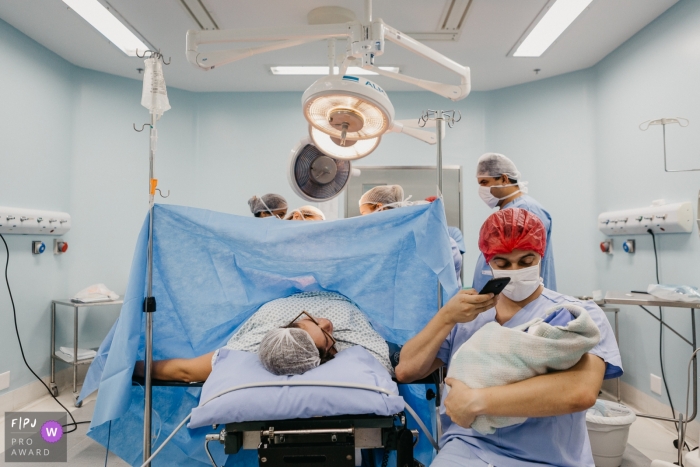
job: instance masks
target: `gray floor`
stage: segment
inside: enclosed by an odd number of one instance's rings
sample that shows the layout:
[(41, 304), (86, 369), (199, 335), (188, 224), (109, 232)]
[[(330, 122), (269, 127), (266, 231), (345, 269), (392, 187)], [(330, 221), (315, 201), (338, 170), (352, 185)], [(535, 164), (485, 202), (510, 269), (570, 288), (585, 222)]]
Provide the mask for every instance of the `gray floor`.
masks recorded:
[(628, 444), (628, 445), (623, 456), (621, 467), (651, 467), (651, 460), (645, 456), (639, 451), (632, 446)]
[[(80, 424), (75, 432), (68, 434), (68, 464), (72, 467), (90, 467), (103, 466), (105, 462), (105, 448), (86, 436), (88, 424)], [(651, 460), (628, 444), (620, 467), (651, 467)], [(94, 401), (86, 404), (81, 408), (72, 413), (77, 421), (90, 420), (94, 407)], [(42, 466), (54, 466), (58, 464), (40, 463), (4, 463), (4, 453), (0, 457), (0, 465), (29, 467)], [(110, 453), (107, 465), (111, 467), (126, 467), (129, 465), (114, 454)]]

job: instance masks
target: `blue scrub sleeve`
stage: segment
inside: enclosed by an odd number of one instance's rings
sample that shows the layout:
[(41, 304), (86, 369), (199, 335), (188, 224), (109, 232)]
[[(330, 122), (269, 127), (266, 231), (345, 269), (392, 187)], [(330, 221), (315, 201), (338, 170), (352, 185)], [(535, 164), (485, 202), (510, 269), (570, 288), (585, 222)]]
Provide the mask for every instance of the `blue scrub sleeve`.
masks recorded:
[(436, 356), (439, 360), (440, 359), (446, 366), (449, 362), (451, 354), (452, 342), (454, 338), (454, 335), (456, 327), (455, 325), (455, 329), (453, 329), (442, 344)]
[(606, 364), (604, 379), (610, 379), (622, 376), (623, 372), (619, 350), (612, 328), (604, 312), (592, 301), (588, 301), (583, 304), (584, 308), (588, 311), (591, 317), (598, 327), (601, 335), (600, 341), (589, 353), (600, 357)]

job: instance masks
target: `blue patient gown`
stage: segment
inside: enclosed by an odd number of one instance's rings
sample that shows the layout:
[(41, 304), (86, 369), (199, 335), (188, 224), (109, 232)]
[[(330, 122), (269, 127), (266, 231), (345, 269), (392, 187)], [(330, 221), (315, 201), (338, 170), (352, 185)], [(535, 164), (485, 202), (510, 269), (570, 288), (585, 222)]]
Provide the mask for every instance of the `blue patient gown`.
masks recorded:
[[(499, 467), (531, 467), (537, 465), (549, 465), (563, 467), (594, 467), (585, 420), (585, 411), (561, 416), (529, 418), (522, 424), (497, 429), (494, 434), (484, 435), (453, 423), (445, 413), (444, 402), (439, 409), (443, 430), (440, 446), (446, 446), (445, 455), (439, 454), (432, 465), (436, 467), (477, 466), (489, 464)], [(601, 336), (600, 343), (589, 352), (601, 358), (606, 364), (605, 379), (622, 376), (620, 355), (612, 329), (603, 311), (592, 301), (583, 302), (545, 288), (541, 295), (518, 312), (504, 326), (510, 328), (523, 324), (535, 318), (544, 318), (548, 311), (560, 304), (575, 304), (585, 308), (599, 328)], [(491, 309), (478, 316), (474, 321), (456, 326), (442, 345), (436, 356), (444, 362), (448, 362), (461, 345), (484, 325), (495, 320), (495, 309)], [(463, 455), (464, 459), (479, 458), (472, 463), (454, 463), (453, 459)]]
[[(157, 310), (153, 315), (153, 360), (197, 357), (224, 346), (233, 332), (265, 303), (294, 293), (326, 290), (342, 294), (357, 304), (377, 332), (387, 341), (402, 344), (422, 329), (437, 311), (437, 281), (442, 282), (445, 300), (451, 298), (458, 290), (442, 200), (427, 205), (412, 206), (361, 217), (320, 222), (292, 222), (271, 218), (259, 219), (172, 205), (156, 205), (153, 221), (154, 254), (153, 293), (157, 301)], [(142, 465), (143, 388), (131, 384), (135, 361), (144, 359), (145, 314), (142, 310), (145, 293), (148, 223), (146, 218), (137, 242), (127, 289), (119, 318), (101, 345), (90, 367), (81, 392), (81, 400), (100, 388), (88, 436), (105, 445), (111, 428), (110, 449), (131, 465)], [(153, 392), (153, 431), (159, 434), (153, 444), (156, 448), (198, 403), (201, 389), (197, 387), (154, 387)], [(153, 466), (170, 465), (211, 466), (203, 447), (205, 435), (212, 432), (211, 426), (196, 429), (182, 428), (155, 460)], [(236, 456), (235, 466), (257, 465), (256, 451), (244, 451)], [(213, 454), (219, 466), (225, 459), (221, 445), (212, 442)]]
[[(504, 205), (501, 209), (516, 208), (520, 208), (534, 213), (543, 222), (547, 236), (547, 243), (544, 257), (541, 263), (541, 275), (544, 281), (544, 286), (549, 289), (557, 291), (554, 259), (551, 235), (552, 231), (552, 220), (550, 214), (544, 209), (540, 203), (528, 195), (524, 194), (511, 202)], [(481, 253), (478, 258), (474, 274), (473, 283), (472, 287), (478, 291), (482, 289), (487, 282), (492, 278), (492, 272), (483, 255)]]

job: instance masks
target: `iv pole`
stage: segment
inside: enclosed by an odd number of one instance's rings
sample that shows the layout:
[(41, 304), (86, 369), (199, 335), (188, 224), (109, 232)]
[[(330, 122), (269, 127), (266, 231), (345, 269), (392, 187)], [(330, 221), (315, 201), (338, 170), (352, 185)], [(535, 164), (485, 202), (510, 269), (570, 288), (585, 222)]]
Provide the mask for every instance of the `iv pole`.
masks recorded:
[[(461, 112), (453, 110), (425, 110), (417, 122), (420, 127), (425, 127), (431, 120), (435, 122), (436, 130), (436, 173), (437, 191), (436, 196), (441, 198), (443, 189), (443, 172), (442, 141), (444, 136), (445, 122), (451, 129), (455, 123), (461, 121)], [(437, 282), (437, 311), (441, 309), (443, 304), (442, 289), (439, 279)], [(438, 370), (439, 385), (441, 386), (444, 379), (443, 369), (441, 366)], [(438, 436), (442, 436), (441, 429), (440, 418), (438, 416)]]
[[(448, 127), (452, 128), (456, 122), (461, 121), (461, 112), (453, 110), (426, 110), (421, 116), (418, 121), (419, 127), (425, 127), (430, 120), (435, 121), (436, 131), (436, 147), (437, 153), (436, 157), (437, 187), (437, 197), (441, 197), (443, 189), (443, 169), (442, 146), (442, 140), (444, 136), (444, 127), (446, 122)], [(438, 280), (438, 311), (442, 306), (442, 288)]]
[[(143, 304), (143, 312), (146, 313), (144, 371), (144, 416), (143, 439), (143, 459), (145, 463), (151, 457), (152, 443), (151, 435), (152, 427), (152, 377), (151, 373), (153, 352), (153, 317), (152, 313), (156, 311), (156, 300), (152, 293), (153, 277), (153, 236), (154, 200), (156, 190), (162, 198), (167, 198), (170, 192), (165, 196), (157, 187), (158, 181), (154, 176), (154, 167), (157, 137), (156, 123), (164, 111), (170, 108), (167, 98), (162, 71), (158, 72), (154, 71), (150, 83), (146, 82), (146, 75), (144, 79), (145, 87), (150, 84), (150, 88), (143, 90), (151, 94), (151, 105), (145, 105), (142, 97), (142, 104), (150, 109), (151, 117), (150, 123), (144, 124), (139, 131), (134, 124), (134, 130), (139, 132), (149, 125), (149, 216), (147, 258), (147, 273), (146, 294)], [(171, 61), (165, 62), (161, 53), (149, 50), (143, 55), (136, 55), (143, 58), (150, 54), (149, 59), (161, 60), (167, 66)], [(156, 104), (157, 94), (165, 100)], [(161, 107), (157, 109), (153, 109), (157, 105)]]

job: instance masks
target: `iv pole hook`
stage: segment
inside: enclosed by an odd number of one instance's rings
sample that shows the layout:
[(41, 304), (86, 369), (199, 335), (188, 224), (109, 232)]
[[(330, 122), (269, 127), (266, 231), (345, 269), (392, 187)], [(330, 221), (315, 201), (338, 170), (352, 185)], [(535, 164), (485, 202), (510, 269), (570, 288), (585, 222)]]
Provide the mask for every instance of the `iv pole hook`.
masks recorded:
[(135, 125), (136, 124), (131, 124), (133, 125), (133, 129), (138, 132), (142, 132), (146, 127), (151, 125), (148, 123), (144, 123), (139, 131)]

